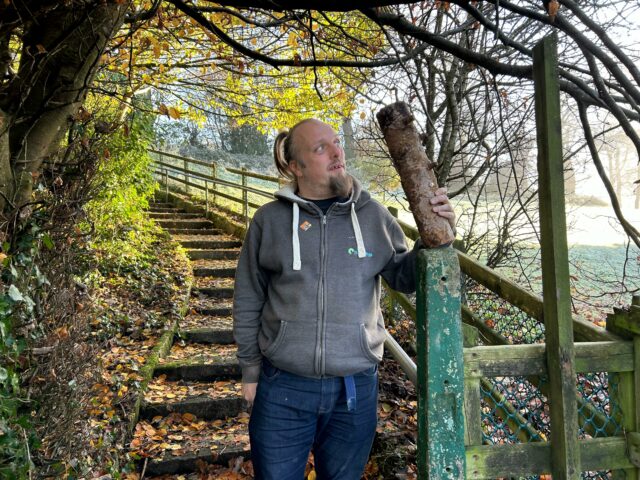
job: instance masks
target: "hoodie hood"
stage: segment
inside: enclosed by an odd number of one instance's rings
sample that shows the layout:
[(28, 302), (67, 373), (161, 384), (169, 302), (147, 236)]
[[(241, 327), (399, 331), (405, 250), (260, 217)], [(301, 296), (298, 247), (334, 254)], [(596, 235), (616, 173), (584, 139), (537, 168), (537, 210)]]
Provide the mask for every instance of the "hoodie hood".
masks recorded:
[[(352, 191), (347, 201), (343, 203), (336, 202), (332, 209), (332, 214), (344, 214), (349, 212), (351, 204), (355, 204), (356, 211), (362, 208), (371, 198), (369, 193), (363, 190), (360, 182), (355, 178), (351, 176), (353, 183)], [(278, 199), (288, 201), (292, 203), (297, 203), (302, 208), (310, 212), (322, 216), (321, 212), (313, 202), (305, 199), (297, 195), (297, 185), (294, 181), (287, 184), (273, 195)]]
[[(274, 194), (276, 198), (286, 201), (291, 202), (293, 211), (292, 220), (292, 240), (293, 270), (301, 270), (301, 264), (300, 245), (298, 229), (300, 214), (300, 208), (319, 216), (323, 216), (321, 210), (315, 205), (313, 201), (307, 200), (297, 195), (297, 185), (293, 182), (286, 185)], [(363, 190), (360, 182), (352, 176), (353, 185), (351, 193), (347, 201), (342, 203), (338, 202), (331, 206), (327, 214), (338, 215), (350, 214), (357, 247), (358, 258), (366, 258), (366, 251), (364, 241), (356, 212), (366, 204), (370, 199), (369, 193)]]

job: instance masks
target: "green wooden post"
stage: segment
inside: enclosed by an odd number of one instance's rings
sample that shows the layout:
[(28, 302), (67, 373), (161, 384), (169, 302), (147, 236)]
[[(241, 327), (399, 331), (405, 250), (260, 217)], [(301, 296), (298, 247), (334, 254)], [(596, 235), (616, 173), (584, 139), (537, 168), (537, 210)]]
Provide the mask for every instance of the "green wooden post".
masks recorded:
[(580, 457), (578, 441), (578, 414), (576, 406), (576, 375), (574, 361), (573, 328), (572, 322), (564, 193), (562, 148), (557, 60), (556, 37), (548, 36), (538, 43), (533, 50), (533, 74), (535, 86), (535, 99), (537, 134), (542, 266), (544, 306), (543, 313), (545, 321), (547, 362), (549, 375), (551, 428), (551, 455), (552, 475), (555, 480), (580, 478)]
[[(483, 436), (482, 431), (481, 408), (481, 391), (480, 389), (481, 377), (478, 371), (471, 371), (464, 377), (464, 410), (463, 410), (465, 426), (465, 446), (482, 445)], [(463, 347), (470, 348), (477, 346), (479, 342), (479, 330), (463, 322)], [(461, 290), (461, 303), (463, 300), (463, 294)]]
[(464, 393), (463, 342), (460, 311), (460, 273), (457, 255), (453, 248), (444, 248), (419, 250), (417, 269), (418, 280), (416, 303), (417, 316), (418, 378), (418, 478), (422, 480), (465, 479), (465, 444), (463, 411)]
[[(607, 329), (624, 337), (633, 339), (634, 351), (634, 371), (610, 374), (609, 387), (609, 392), (612, 402), (616, 402), (622, 412), (622, 425), (627, 438), (628, 455), (635, 468), (620, 470), (615, 470), (611, 473), (613, 479), (637, 480), (640, 476), (640, 434), (637, 433), (640, 428), (640, 319), (632, 319), (632, 312), (618, 311), (607, 316)], [(640, 302), (640, 298), (633, 296), (631, 309)], [(614, 385), (618, 387), (613, 389)]]

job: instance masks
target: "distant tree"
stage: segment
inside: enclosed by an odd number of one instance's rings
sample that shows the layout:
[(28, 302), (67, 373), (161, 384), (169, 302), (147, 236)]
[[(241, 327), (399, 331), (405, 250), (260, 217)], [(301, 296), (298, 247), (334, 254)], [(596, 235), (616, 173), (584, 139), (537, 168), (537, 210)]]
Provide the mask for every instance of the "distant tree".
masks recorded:
[(228, 126), (222, 133), (222, 143), (223, 149), (233, 154), (264, 155), (268, 155), (270, 152), (269, 140), (267, 135), (258, 131), (256, 127), (248, 124), (237, 126)]

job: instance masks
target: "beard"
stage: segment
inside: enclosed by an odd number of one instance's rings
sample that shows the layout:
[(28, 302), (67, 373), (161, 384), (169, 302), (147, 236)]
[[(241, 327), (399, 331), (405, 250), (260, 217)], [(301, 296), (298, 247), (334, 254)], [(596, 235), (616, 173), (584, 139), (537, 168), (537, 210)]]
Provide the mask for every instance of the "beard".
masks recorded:
[(350, 195), (353, 184), (352, 177), (346, 174), (344, 175), (331, 177), (329, 185), (331, 191), (334, 196), (339, 197), (347, 197)]

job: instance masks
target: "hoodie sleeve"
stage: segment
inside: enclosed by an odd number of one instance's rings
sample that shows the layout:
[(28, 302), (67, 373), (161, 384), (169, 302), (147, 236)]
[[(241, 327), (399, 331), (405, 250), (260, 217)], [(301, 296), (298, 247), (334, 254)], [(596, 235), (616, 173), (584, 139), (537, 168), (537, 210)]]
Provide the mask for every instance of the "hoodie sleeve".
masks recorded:
[(412, 250), (408, 249), (404, 233), (393, 217), (389, 216), (387, 223), (388, 234), (391, 242), (392, 256), (380, 273), (392, 289), (405, 293), (413, 293), (416, 289), (416, 264), (417, 252), (422, 246), (420, 239), (416, 242)]
[(233, 334), (238, 347), (237, 356), (242, 372), (242, 383), (252, 383), (257, 382), (260, 374), (262, 357), (258, 342), (258, 336), (261, 326), (261, 313), (266, 300), (268, 280), (268, 274), (259, 265), (259, 255), (262, 233), (260, 226), (254, 218), (245, 237), (236, 269), (233, 308)]

